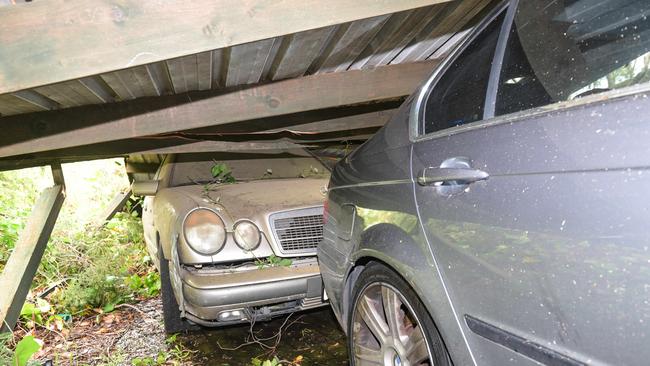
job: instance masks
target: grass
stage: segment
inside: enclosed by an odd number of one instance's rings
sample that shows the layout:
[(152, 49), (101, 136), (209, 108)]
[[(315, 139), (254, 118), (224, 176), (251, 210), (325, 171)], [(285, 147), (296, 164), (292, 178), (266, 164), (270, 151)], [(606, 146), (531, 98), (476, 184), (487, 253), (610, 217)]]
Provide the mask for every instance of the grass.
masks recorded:
[[(58, 331), (69, 326), (76, 316), (87, 314), (96, 308), (109, 313), (118, 304), (131, 302), (158, 295), (160, 287), (159, 277), (144, 247), (141, 221), (136, 212), (122, 212), (102, 227), (98, 227), (99, 215), (117, 193), (128, 188), (129, 183), (120, 160), (114, 159), (64, 165), (63, 170), (66, 181), (67, 196), (31, 288), (19, 322), (19, 327), (29, 329), (32, 334), (36, 329)], [(4, 267), (23, 227), (41, 190), (52, 184), (51, 174), (47, 168), (33, 168), (0, 173), (0, 271)], [(14, 354), (18, 339), (1, 339), (0, 344), (0, 363), (5, 364), (5, 356)], [(37, 296), (45, 290), (55, 288), (45, 297)]]

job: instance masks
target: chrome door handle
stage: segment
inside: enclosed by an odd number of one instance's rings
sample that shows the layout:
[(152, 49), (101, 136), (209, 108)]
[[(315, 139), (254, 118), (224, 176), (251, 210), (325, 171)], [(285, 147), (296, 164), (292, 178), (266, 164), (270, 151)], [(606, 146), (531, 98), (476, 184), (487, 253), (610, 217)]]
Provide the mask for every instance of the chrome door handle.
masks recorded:
[(424, 169), (419, 172), (417, 179), (418, 184), (425, 186), (426, 185), (431, 185), (437, 183), (448, 183), (460, 185), (473, 183), (479, 181), (487, 179), (489, 174), (481, 170), (469, 168), (434, 168), (430, 167)]

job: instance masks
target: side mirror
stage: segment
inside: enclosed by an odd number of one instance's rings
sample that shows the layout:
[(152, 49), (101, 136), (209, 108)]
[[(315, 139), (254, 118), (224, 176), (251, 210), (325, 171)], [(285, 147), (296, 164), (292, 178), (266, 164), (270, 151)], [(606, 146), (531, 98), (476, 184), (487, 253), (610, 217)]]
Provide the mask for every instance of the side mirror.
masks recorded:
[(143, 181), (134, 181), (131, 188), (134, 195), (143, 196), (153, 196), (157, 193), (159, 186), (160, 180), (145, 180)]

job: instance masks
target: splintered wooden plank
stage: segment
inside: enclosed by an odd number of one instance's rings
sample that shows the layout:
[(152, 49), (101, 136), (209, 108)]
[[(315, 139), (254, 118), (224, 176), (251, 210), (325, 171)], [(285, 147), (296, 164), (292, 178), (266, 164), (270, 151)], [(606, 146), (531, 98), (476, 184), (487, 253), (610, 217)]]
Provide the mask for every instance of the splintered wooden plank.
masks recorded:
[(382, 27), (389, 17), (389, 15), (383, 15), (346, 24), (339, 27), (337, 34), (332, 40), (332, 45), (318, 66), (316, 73), (323, 73), (347, 70), (354, 61)]
[(458, 32), (462, 30), (472, 19), (489, 5), (496, 3), (491, 0), (468, 0), (459, 2), (453, 2), (446, 5), (444, 10), (440, 12), (422, 32), (405, 48), (399, 53), (391, 63), (396, 63), (413, 62), (426, 59)]
[[(130, 101), (57, 110), (38, 113), (4, 117), (2, 123), (5, 134), (0, 134), (0, 157), (5, 157), (99, 143), (227, 124), (241, 121), (294, 114), (303, 112), (398, 98), (411, 94), (436, 65), (437, 61), (423, 62), (380, 67), (373, 69), (315, 75), (285, 80), (227, 92), (214, 91), (139, 99)], [(33, 125), (40, 126), (36, 131)]]
[(49, 0), (14, 6), (0, 6), (0, 94), (83, 77), (207, 51), (285, 35), (434, 4), (444, 0), (420, 0), (398, 1), (376, 0), (296, 0), (278, 1), (256, 0), (183, 0), (118, 2), (99, 0)]

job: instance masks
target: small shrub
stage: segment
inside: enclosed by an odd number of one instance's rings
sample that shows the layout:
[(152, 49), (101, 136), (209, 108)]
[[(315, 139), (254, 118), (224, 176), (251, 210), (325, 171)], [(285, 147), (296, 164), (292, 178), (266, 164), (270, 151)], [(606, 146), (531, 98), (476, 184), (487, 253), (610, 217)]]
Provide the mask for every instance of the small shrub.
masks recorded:
[(72, 281), (68, 287), (62, 292), (59, 305), (64, 309), (75, 312), (88, 308), (102, 308), (109, 304), (118, 304), (129, 300), (130, 290), (120, 279), (122, 273), (117, 273), (113, 263), (106, 261), (100, 261), (98, 263), (84, 271)]
[(0, 365), (11, 365), (13, 357), (13, 352), (9, 348), (9, 344), (12, 338), (12, 333), (0, 333)]
[(143, 243), (142, 225), (140, 219), (129, 214), (120, 213), (102, 228), (92, 233), (76, 237), (79, 242), (85, 243), (85, 254), (89, 263), (74, 276), (67, 286), (61, 291), (57, 302), (60, 309), (71, 312), (76, 312), (91, 308), (111, 308), (118, 304), (132, 301), (138, 297), (149, 297), (156, 296), (160, 289), (160, 281), (158, 273), (154, 269), (150, 260), (146, 260), (146, 253)]
[(130, 289), (142, 297), (152, 297), (157, 296), (160, 291), (161, 286), (159, 272), (154, 271), (142, 276), (134, 274), (126, 278), (125, 280)]

